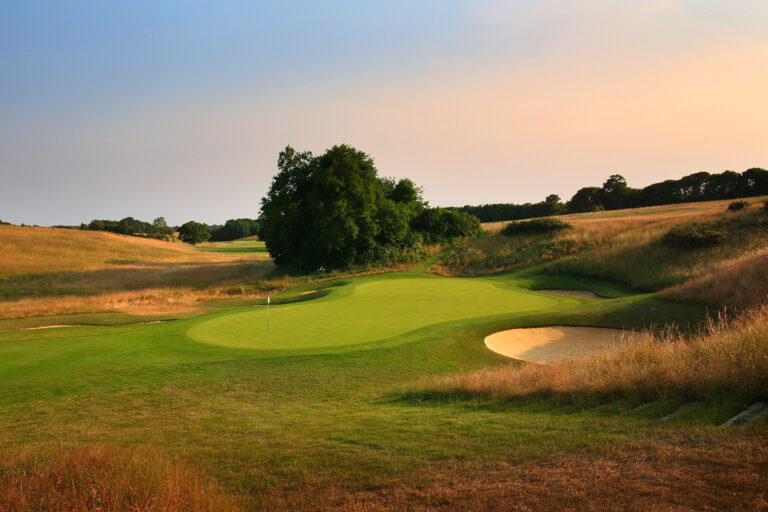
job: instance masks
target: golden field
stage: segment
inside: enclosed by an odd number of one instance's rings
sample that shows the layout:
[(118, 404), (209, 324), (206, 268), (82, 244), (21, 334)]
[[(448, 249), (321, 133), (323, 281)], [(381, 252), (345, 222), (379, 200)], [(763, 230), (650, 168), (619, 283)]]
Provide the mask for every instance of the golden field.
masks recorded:
[(0, 319), (21, 318), (28, 316), (116, 311), (152, 313), (184, 310), (205, 300), (243, 291), (229, 288), (233, 285), (253, 281), (270, 273), (274, 267), (266, 253), (251, 252), (241, 253), (211, 252), (197, 249), (178, 242), (169, 242), (102, 232), (33, 227), (0, 226)]

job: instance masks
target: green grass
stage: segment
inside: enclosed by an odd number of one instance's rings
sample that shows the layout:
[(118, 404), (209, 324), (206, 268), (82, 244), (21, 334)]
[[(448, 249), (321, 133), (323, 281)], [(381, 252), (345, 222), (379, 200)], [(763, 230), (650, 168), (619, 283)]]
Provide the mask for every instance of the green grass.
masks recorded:
[(238, 347), (266, 349), (293, 349), (356, 344), (389, 338), (430, 325), (492, 315), (512, 314), (557, 306), (557, 300), (497, 286), (491, 281), (478, 279), (423, 278), (409, 279), (377, 276), (353, 280), (344, 286), (332, 288), (329, 294), (319, 299), (296, 304), (271, 306), (269, 325), (267, 330), (266, 308), (225, 315), (198, 323), (187, 333), (192, 339), (209, 343)]
[(265, 242), (256, 240), (234, 240), (236, 241), (218, 242), (212, 242), (203, 244), (196, 246), (196, 249), (207, 252), (224, 253), (267, 253)]
[[(510, 363), (485, 349), (481, 339), (492, 331), (523, 325), (570, 324), (642, 327), (666, 319), (694, 323), (705, 315), (701, 308), (662, 301), (654, 295), (638, 295), (613, 283), (591, 280), (505, 274), (484, 278), (442, 278), (415, 272), (326, 281), (277, 296), (271, 311), (270, 333), (264, 335), (265, 311), (250, 304), (172, 322), (144, 325), (75, 327), (30, 331), (0, 331), (0, 452), (26, 444), (59, 443), (69, 447), (99, 442), (123, 446), (150, 445), (162, 453), (179, 454), (194, 461), (231, 491), (245, 497), (250, 508), (305, 508), (319, 490), (333, 488), (342, 493), (390, 488), (447, 468), (500, 468), (541, 457), (594, 453), (651, 443), (712, 443), (727, 439), (728, 433), (714, 427), (741, 406), (739, 397), (712, 408), (712, 412), (661, 426), (656, 420), (679, 405), (676, 397), (668, 397), (643, 414), (626, 414), (636, 403), (577, 403), (558, 400), (525, 400), (515, 403), (481, 399), (424, 399), (407, 394), (409, 387), (426, 377)], [(563, 288), (587, 286), (618, 298), (601, 301), (580, 300), (531, 292), (522, 287), (555, 286)], [(201, 343), (197, 337), (221, 337)], [(335, 332), (323, 338), (314, 332)]]

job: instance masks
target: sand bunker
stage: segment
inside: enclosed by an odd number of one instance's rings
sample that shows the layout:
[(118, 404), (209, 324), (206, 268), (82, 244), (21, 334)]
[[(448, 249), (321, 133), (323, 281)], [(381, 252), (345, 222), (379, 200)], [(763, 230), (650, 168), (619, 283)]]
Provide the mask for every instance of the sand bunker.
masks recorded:
[(618, 329), (587, 327), (557, 326), (548, 327), (513, 329), (494, 333), (485, 338), (485, 345), (491, 350), (507, 357), (531, 362), (544, 363), (574, 357), (582, 357), (595, 355), (604, 349), (638, 338), (641, 334), (634, 331)]
[(602, 297), (589, 290), (574, 290), (552, 289), (542, 289), (536, 291), (564, 296), (581, 299), (605, 299), (605, 297)]
[(23, 328), (22, 330), (34, 330), (45, 329), (58, 328), (71, 327), (75, 327), (86, 326), (82, 324), (63, 324), (61, 325), (52, 325), (40, 326)]

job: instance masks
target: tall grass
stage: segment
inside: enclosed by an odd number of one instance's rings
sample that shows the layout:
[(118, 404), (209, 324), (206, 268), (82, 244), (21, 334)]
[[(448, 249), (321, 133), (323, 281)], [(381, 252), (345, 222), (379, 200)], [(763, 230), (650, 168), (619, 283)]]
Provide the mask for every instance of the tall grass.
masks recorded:
[(502, 271), (542, 262), (551, 261), (597, 245), (636, 224), (637, 220), (618, 221), (610, 219), (599, 219), (572, 223), (573, 229), (544, 233), (521, 233), (510, 237), (497, 231), (469, 242), (453, 250), (446, 252), (429, 270), (434, 273), (451, 276), (473, 276)]
[(164, 458), (148, 449), (134, 449), (128, 450), (102, 446), (91, 446), (68, 451), (58, 450), (51, 454), (45, 455), (29, 450), (14, 454), (8, 454), (0, 460), (0, 512), (79, 511), (122, 512), (130, 511), (143, 512), (182, 512), (233, 511), (239, 509), (235, 499), (202, 474), (175, 458)]
[(689, 302), (698, 302), (713, 306), (725, 306), (738, 309), (768, 303), (768, 248), (749, 252), (741, 256), (723, 263), (720, 268), (710, 273), (665, 290), (661, 293), (661, 297)]
[(765, 248), (768, 234), (768, 223), (758, 211), (742, 213), (706, 217), (727, 235), (720, 245), (705, 248), (689, 249), (665, 246), (661, 239), (674, 226), (680, 224), (680, 219), (673, 218), (628, 229), (609, 238), (602, 243), (573, 257), (561, 259), (547, 269), (551, 272), (583, 275), (610, 279), (623, 282), (640, 289), (656, 291), (720, 271), (745, 254)]
[(768, 389), (768, 307), (763, 306), (727, 319), (712, 320), (697, 336), (686, 338), (674, 334), (648, 336), (607, 351), (593, 358), (570, 359), (545, 365), (529, 364), (523, 366), (511, 365), (438, 378), (426, 383), (421, 391), (439, 394), (477, 396), (511, 399), (529, 396), (607, 397), (611, 398), (630, 397), (645, 400), (668, 396), (696, 399), (731, 397), (752, 398), (765, 394)]

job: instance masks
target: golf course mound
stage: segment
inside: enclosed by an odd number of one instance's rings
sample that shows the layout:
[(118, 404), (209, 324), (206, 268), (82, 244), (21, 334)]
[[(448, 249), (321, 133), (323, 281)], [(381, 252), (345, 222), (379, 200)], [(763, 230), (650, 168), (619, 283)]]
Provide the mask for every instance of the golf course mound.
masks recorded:
[(536, 291), (552, 294), (574, 298), (581, 299), (590, 299), (594, 300), (601, 299), (606, 299), (589, 290), (561, 289), (542, 289)]
[(517, 289), (499, 287), (489, 280), (448, 278), (370, 278), (334, 288), (332, 292), (321, 298), (304, 302), (270, 306), (267, 319), (267, 308), (260, 307), (208, 319), (190, 328), (186, 335), (196, 341), (223, 346), (266, 350), (309, 349), (358, 344), (391, 338), (430, 325), (447, 322), (460, 322), (469, 319), (539, 310), (556, 307), (558, 300)]
[(593, 356), (608, 348), (637, 339), (641, 334), (630, 330), (607, 328), (562, 326), (511, 329), (494, 333), (488, 336), (484, 340), (486, 347), (495, 352), (510, 358), (539, 363), (543, 363), (575, 357)]

